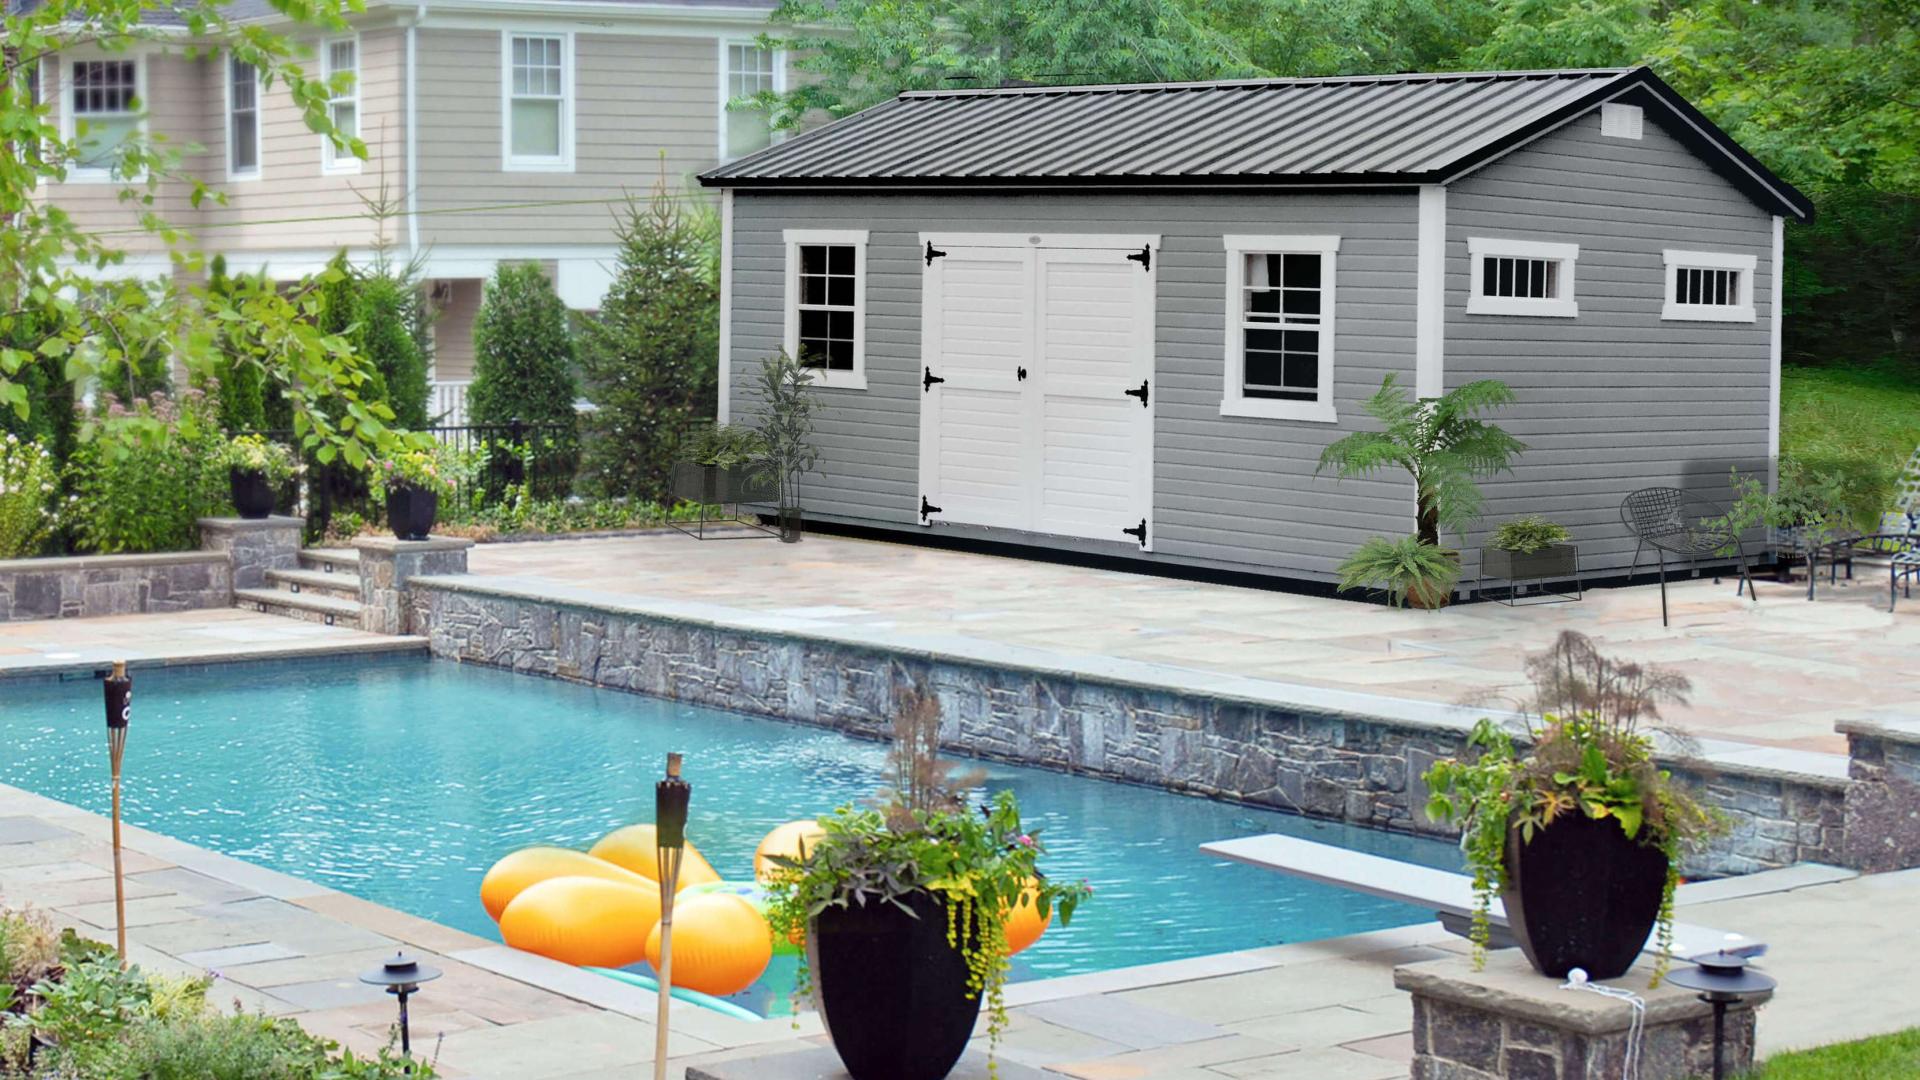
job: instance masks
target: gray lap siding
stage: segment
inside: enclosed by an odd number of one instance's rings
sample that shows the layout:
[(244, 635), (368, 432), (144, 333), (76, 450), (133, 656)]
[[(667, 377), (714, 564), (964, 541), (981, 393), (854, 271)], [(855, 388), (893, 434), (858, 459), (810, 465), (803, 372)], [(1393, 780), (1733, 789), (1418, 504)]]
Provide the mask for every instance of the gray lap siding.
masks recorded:
[[(1572, 529), (1587, 571), (1625, 570), (1636, 547), (1619, 520), (1619, 501), (1633, 489), (1654, 485), (1683, 486), (1724, 504), (1731, 466), (1767, 474), (1771, 407), (1769, 327), (1774, 314), (1771, 218), (1659, 126), (1651, 108), (1639, 141), (1601, 137), (1598, 114), (1590, 114), (1450, 185), (1447, 209), (1446, 385), (1493, 377), (1510, 384), (1519, 400), (1499, 421), (1531, 447), (1512, 472), (1484, 483), (1488, 509), (1465, 551), (1470, 574), (1485, 536), (1502, 521), (1531, 512), (1551, 517)], [(1578, 244), (1575, 319), (1467, 314), (1470, 236)], [(1666, 248), (1755, 256), (1753, 323), (1663, 321)]]
[[(1396, 478), (1340, 482), (1313, 473), (1321, 448), (1355, 426), (1362, 402), (1390, 371), (1410, 382), (1414, 363), (1416, 200), (1411, 191), (1360, 193), (941, 193), (897, 194), (739, 191), (733, 207), (732, 408), (735, 418), (752, 417), (754, 366), (781, 345), (785, 228), (868, 229), (866, 390), (822, 389), (816, 440), (822, 454), (817, 472), (806, 480), (802, 497), (810, 515), (917, 530), (921, 342), (921, 231), (1159, 234), (1154, 387), (1154, 552), (1142, 554), (1129, 543), (1108, 544), (943, 525), (940, 529), (1115, 555), (1326, 580), (1341, 558), (1367, 536), (1411, 531), (1411, 487)], [(1225, 254), (1221, 238), (1228, 234), (1337, 234), (1335, 398), (1340, 424), (1220, 416), (1224, 373)]]

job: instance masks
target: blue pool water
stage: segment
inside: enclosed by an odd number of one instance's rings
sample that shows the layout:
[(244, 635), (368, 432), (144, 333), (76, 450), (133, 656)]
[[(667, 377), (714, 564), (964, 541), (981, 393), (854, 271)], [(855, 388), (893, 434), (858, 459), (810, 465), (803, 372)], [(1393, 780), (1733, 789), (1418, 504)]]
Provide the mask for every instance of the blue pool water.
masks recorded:
[[(480, 879), (497, 857), (526, 845), (585, 847), (615, 827), (652, 818), (652, 787), (668, 750), (683, 751), (694, 790), (690, 838), (727, 879), (751, 880), (754, 847), (772, 826), (870, 797), (881, 785), (884, 746), (824, 731), (684, 704), (442, 662), (395, 658), (139, 672), (123, 782), (125, 817), (138, 825), (486, 937), (499, 937), (477, 898)], [(1015, 961), (1015, 979), (1058, 976), (1345, 934), (1424, 920), (1421, 910), (1206, 857), (1196, 849), (1204, 841), (1276, 831), (1433, 866), (1459, 868), (1453, 845), (1041, 770), (988, 762), (988, 791), (1010, 787), (1051, 851), (1044, 867), (1057, 877), (1087, 879), (1097, 892), (1070, 927), (1057, 926)], [(105, 813), (108, 789), (99, 683), (0, 683), (0, 781)], [(777, 1011), (777, 985), (748, 992), (750, 1007)]]

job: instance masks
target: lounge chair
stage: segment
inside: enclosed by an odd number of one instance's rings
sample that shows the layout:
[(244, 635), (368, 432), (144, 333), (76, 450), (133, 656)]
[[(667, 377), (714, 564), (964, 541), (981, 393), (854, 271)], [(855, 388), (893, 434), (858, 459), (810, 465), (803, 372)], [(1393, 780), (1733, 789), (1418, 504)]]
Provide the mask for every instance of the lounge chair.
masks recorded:
[(1628, 576), (1636, 573), (1639, 559), (1646, 548), (1655, 549), (1659, 562), (1663, 627), (1669, 623), (1665, 567), (1666, 553), (1686, 558), (1697, 577), (1699, 557), (1722, 555), (1730, 550), (1738, 556), (1740, 580), (1736, 595), (1744, 588), (1753, 601), (1758, 601), (1748, 574), (1744, 544), (1734, 530), (1713, 520), (1723, 515), (1718, 507), (1681, 489), (1669, 487), (1650, 487), (1630, 493), (1621, 504), (1622, 521), (1639, 542)]

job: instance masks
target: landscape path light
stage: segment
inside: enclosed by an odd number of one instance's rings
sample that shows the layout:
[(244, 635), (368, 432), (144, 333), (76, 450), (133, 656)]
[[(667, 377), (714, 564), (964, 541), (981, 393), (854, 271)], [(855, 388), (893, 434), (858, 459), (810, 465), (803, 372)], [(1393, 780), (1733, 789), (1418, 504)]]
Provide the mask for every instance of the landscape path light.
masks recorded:
[(359, 978), (362, 982), (383, 987), (398, 999), (402, 1055), (410, 1056), (410, 1040), (408, 998), (419, 990), (421, 984), (439, 978), (442, 972), (437, 969), (418, 963), (417, 959), (403, 951), (396, 951), (395, 955), (385, 961), (382, 967), (362, 973)]
[(130, 718), (132, 684), (125, 661), (115, 661), (104, 683), (105, 704), (111, 779), (111, 837), (116, 919), (116, 944), (122, 969), (127, 966), (125, 895), (122, 850), (121, 807), (122, 767)]
[(665, 1080), (668, 1052), (671, 991), (671, 937), (675, 892), (683, 861), (691, 786), (681, 778), (682, 754), (670, 751), (667, 758), (665, 778), (656, 784), (656, 869), (661, 896), (660, 951), (656, 1041), (654, 1072), (655, 1080)]
[(1777, 986), (1777, 980), (1761, 972), (1747, 968), (1747, 957), (1733, 952), (1721, 951), (1693, 958), (1694, 966), (1670, 971), (1666, 977), (1673, 985), (1699, 992), (1699, 996), (1713, 1006), (1713, 1080), (1724, 1080), (1723, 1046), (1725, 1013), (1728, 1007), (1754, 995), (1769, 992)]

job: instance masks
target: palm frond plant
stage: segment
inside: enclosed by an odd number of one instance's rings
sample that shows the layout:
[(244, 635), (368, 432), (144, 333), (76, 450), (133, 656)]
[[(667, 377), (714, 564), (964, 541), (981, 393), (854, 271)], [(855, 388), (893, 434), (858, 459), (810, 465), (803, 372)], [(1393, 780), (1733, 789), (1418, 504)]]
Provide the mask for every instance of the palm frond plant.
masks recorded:
[(1515, 401), (1511, 388), (1497, 380), (1479, 380), (1462, 385), (1437, 398), (1418, 400), (1389, 373), (1364, 407), (1383, 429), (1352, 433), (1324, 448), (1316, 472), (1332, 469), (1341, 479), (1368, 476), (1384, 470), (1404, 470), (1415, 485), (1415, 532), (1421, 543), (1438, 546), (1442, 528), (1462, 534), (1480, 515), (1484, 500), (1475, 478), (1510, 470), (1513, 459), (1526, 449), (1525, 444), (1481, 416)]

